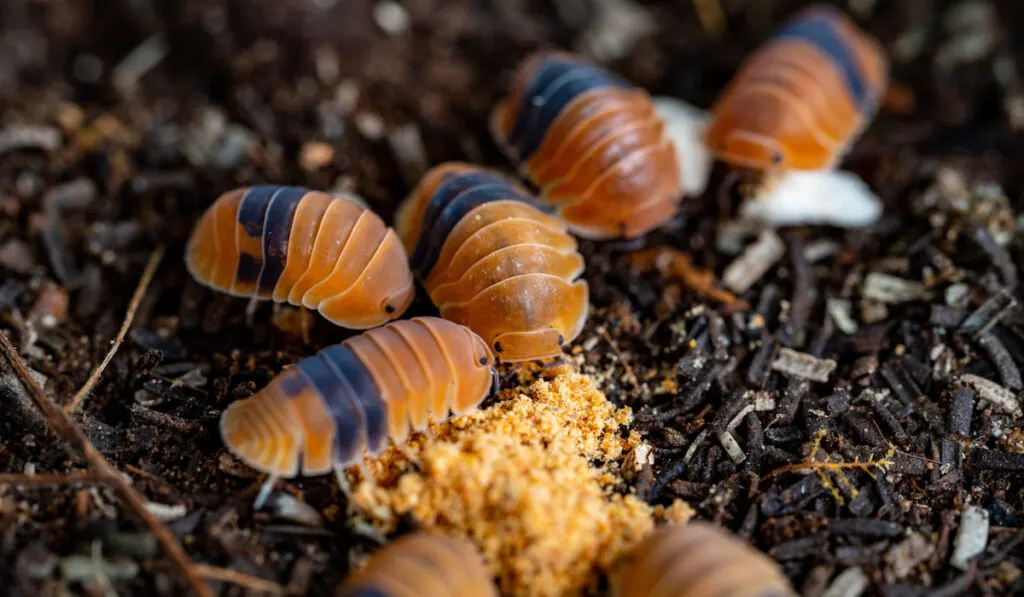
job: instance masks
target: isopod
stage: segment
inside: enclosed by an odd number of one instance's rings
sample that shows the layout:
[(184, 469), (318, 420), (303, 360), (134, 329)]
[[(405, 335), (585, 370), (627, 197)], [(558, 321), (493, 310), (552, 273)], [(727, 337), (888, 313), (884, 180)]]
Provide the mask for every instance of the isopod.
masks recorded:
[(351, 575), (336, 592), (334, 597), (498, 597), (498, 592), (478, 550), (466, 540), (425, 531), (420, 531), (400, 538), (382, 548), (370, 557), (365, 566)]
[(578, 279), (585, 267), (574, 238), (567, 233), (565, 223), (534, 206), (532, 196), (521, 186), (503, 176), (468, 164), (451, 162), (437, 166), (425, 175), (396, 214), (396, 228), (408, 252), (414, 273), (420, 278), (442, 317), (468, 326), (487, 341), (501, 361), (510, 362), (544, 358), (561, 354), (562, 346), (577, 337), (589, 311), (587, 282)]
[(362, 461), (365, 454), (376, 455), (384, 450), (389, 438), (400, 446), (412, 430), (423, 431), (430, 420), (443, 421), (451, 413), (462, 414), (473, 409), (496, 388), (497, 376), (489, 347), (465, 326), (431, 316), (389, 323), (328, 347), (277, 375), (267, 386), (253, 396), (233, 403), (221, 415), (220, 430), (225, 445), (240, 460), (274, 479), (294, 477), (301, 471), (306, 477), (336, 471), (344, 487), (341, 471)]
[(886, 56), (878, 42), (863, 32), (847, 17), (833, 7), (814, 6), (800, 13), (780, 29), (743, 65), (726, 90), (712, 107), (712, 119), (705, 136), (706, 144), (719, 159), (737, 166), (759, 170), (820, 170), (834, 167), (876, 112), (887, 88), (888, 68)]
[(657, 530), (640, 544), (618, 578), (616, 596), (621, 597), (653, 597), (670, 595), (674, 597), (797, 597), (792, 587), (775, 562), (739, 539), (710, 524), (693, 522), (683, 525), (667, 525)]
[(559, 52), (538, 52), (526, 58), (517, 69), (510, 94), (497, 105), (491, 116), (491, 131), (498, 144), (520, 165), (524, 175), (539, 187), (541, 198), (556, 207), (574, 234), (589, 238), (637, 237), (663, 224), (675, 214), (682, 195), (682, 175), (674, 144), (665, 134), (665, 125), (645, 91), (575, 55)]
[(200, 219), (186, 248), (186, 264), (189, 271), (200, 283), (231, 295), (291, 304), (317, 310), (329, 321), (346, 328), (367, 329), (380, 325), (401, 315), (413, 300), (415, 291), (413, 278), (400, 242), (393, 230), (386, 226), (380, 217), (347, 198), (290, 186), (261, 185), (233, 190), (219, 197)]

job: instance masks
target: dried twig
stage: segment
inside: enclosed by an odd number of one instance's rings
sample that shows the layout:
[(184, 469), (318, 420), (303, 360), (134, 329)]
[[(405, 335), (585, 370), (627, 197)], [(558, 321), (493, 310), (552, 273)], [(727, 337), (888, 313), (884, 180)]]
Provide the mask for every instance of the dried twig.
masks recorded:
[(285, 591), (284, 587), (273, 581), (229, 569), (202, 564), (194, 564), (193, 567), (199, 574), (208, 579), (227, 582), (252, 590), (278, 595), (282, 595)]
[(75, 452), (80, 453), (84, 460), (116, 490), (120, 497), (147, 526), (168, 557), (179, 570), (194, 595), (201, 597), (214, 597), (210, 587), (200, 578), (189, 559), (169, 529), (146, 508), (144, 500), (92, 444), (80, 427), (45, 394), (40, 386), (32, 377), (17, 350), (5, 334), (0, 333), (0, 349), (32, 399), (50, 424)]
[(73, 413), (91, 391), (118, 350), (133, 322), (137, 311), (143, 297), (154, 276), (165, 251), (164, 246), (159, 246), (151, 254), (142, 276), (132, 297), (122, 325), (111, 347), (101, 363), (93, 372), (87, 381), (71, 400), (64, 408), (64, 413)]

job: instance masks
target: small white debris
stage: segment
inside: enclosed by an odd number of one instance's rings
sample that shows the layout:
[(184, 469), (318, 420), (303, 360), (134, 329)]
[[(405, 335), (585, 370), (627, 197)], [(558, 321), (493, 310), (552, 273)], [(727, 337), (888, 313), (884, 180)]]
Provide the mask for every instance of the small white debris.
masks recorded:
[(688, 196), (696, 196), (704, 193), (711, 172), (712, 156), (703, 141), (703, 134), (709, 118), (706, 112), (675, 98), (662, 96), (653, 98), (655, 110), (665, 123), (665, 136), (671, 140), (675, 147), (681, 175), (683, 193)]
[(66, 582), (79, 582), (104, 580), (109, 585), (110, 581), (120, 581), (132, 579), (138, 575), (139, 567), (133, 560), (122, 560), (110, 561), (82, 555), (71, 555), (60, 560), (59, 565), (61, 576)]
[(966, 284), (960, 283), (956, 283), (947, 287), (944, 293), (945, 301), (947, 305), (957, 307), (967, 307), (969, 288)]
[(894, 304), (918, 300), (925, 300), (931, 298), (931, 293), (924, 284), (880, 272), (871, 272), (865, 277), (862, 288), (863, 297), (883, 303)]
[(170, 51), (170, 47), (160, 35), (153, 35), (137, 46), (122, 59), (115, 67), (112, 74), (112, 84), (121, 93), (127, 95), (134, 92), (140, 79), (148, 72), (161, 63)]
[(167, 522), (179, 519), (183, 517), (187, 514), (187, 508), (184, 504), (168, 505), (155, 502), (146, 502), (145, 506), (148, 511), (162, 521)]
[(745, 454), (730, 431), (725, 431), (725, 432), (717, 434), (717, 436), (726, 453), (730, 456), (734, 463), (739, 464), (745, 460)]
[(60, 130), (51, 126), (27, 125), (12, 125), (3, 129), (0, 133), (0, 154), (15, 150), (28, 149), (37, 149), (45, 151), (53, 151), (61, 146), (62, 138)]
[(266, 506), (275, 517), (310, 527), (318, 527), (323, 526), (324, 520), (318, 511), (308, 504), (285, 492), (273, 492), (267, 502)]
[(359, 133), (369, 140), (374, 141), (378, 140), (383, 137), (385, 130), (385, 124), (381, 117), (375, 114), (367, 112), (361, 112), (355, 115), (355, 126)]
[(913, 533), (908, 537), (885, 554), (885, 561), (890, 565), (891, 577), (890, 582), (904, 578), (911, 574), (918, 565), (932, 556), (935, 550), (935, 546), (919, 533)]
[(769, 229), (763, 231), (757, 240), (747, 247), (745, 251), (725, 268), (722, 278), (723, 285), (730, 290), (738, 294), (745, 292), (779, 261), (785, 252), (785, 245), (779, 236), (773, 231)]
[(828, 239), (820, 239), (810, 243), (805, 247), (804, 252), (805, 260), (809, 263), (815, 263), (822, 260), (839, 254), (843, 248), (841, 244), (835, 241)]
[(373, 18), (377, 25), (387, 34), (393, 36), (397, 36), (405, 33), (409, 30), (411, 21), (408, 13), (403, 6), (398, 3), (391, 0), (381, 0), (374, 5), (373, 10)]
[(978, 392), (979, 397), (999, 407), (1005, 412), (1009, 413), (1015, 417), (1022, 414), (1020, 404), (1014, 393), (1010, 390), (996, 383), (982, 377), (972, 374), (964, 373), (959, 376), (959, 380), (970, 385)]
[(631, 478), (637, 477), (644, 469), (648, 468), (654, 464), (654, 460), (653, 449), (651, 445), (645, 442), (641, 442), (631, 451), (630, 456), (624, 463), (624, 472)]
[(742, 421), (747, 414), (755, 410), (755, 404), (746, 404), (730, 421), (725, 428), (729, 431), (733, 431)]
[(698, 435), (690, 445), (684, 455), (683, 460), (683, 464), (688, 464), (693, 457), (697, 450), (704, 442), (708, 433), (708, 429), (704, 428)]
[(782, 346), (772, 366), (773, 370), (789, 375), (819, 382), (827, 382), (830, 375), (837, 365), (836, 361), (829, 359), (823, 359)]
[(855, 333), (858, 329), (858, 325), (851, 315), (852, 311), (852, 305), (849, 300), (836, 298), (828, 298), (826, 305), (826, 309), (838, 328), (844, 333), (850, 335)]
[(950, 558), (951, 565), (961, 570), (966, 570), (970, 560), (984, 552), (987, 545), (989, 530), (989, 515), (987, 511), (975, 505), (965, 505), (962, 511), (958, 530), (954, 545), (953, 553)]
[(882, 203), (861, 179), (851, 173), (833, 170), (829, 171), (789, 171), (765, 183), (753, 197), (748, 198), (740, 208), (740, 217), (759, 221), (775, 226), (812, 225), (830, 225), (847, 228), (856, 228), (868, 226), (876, 222), (882, 213)]
[(758, 412), (767, 412), (774, 411), (777, 406), (777, 402), (774, 396), (767, 392), (759, 391), (755, 393), (755, 398), (753, 406), (754, 410)]
[(596, 14), (590, 25), (583, 33), (581, 39), (583, 53), (590, 55), (602, 63), (618, 60), (626, 56), (630, 52), (637, 42), (655, 32), (658, 24), (647, 9), (639, 6), (630, 0), (597, 0), (593, 3)]
[(858, 597), (863, 594), (869, 583), (869, 578), (860, 567), (853, 567), (845, 570), (837, 575), (829, 587), (822, 595), (822, 597)]
[(427, 169), (428, 161), (418, 126), (410, 123), (392, 128), (388, 134), (388, 143), (399, 167), (400, 172), (406, 183), (412, 188)]

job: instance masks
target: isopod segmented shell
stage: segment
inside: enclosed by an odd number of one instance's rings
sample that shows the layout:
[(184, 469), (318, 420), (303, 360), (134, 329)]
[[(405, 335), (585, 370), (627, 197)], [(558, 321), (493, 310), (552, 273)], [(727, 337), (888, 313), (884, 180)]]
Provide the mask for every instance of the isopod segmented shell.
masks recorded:
[(220, 422), (221, 436), (230, 451), (251, 467), (277, 477), (294, 477), (301, 470), (304, 475), (318, 475), (360, 463), (365, 454), (377, 455), (386, 447), (388, 437), (400, 445), (408, 436), (410, 429), (424, 430), (429, 420), (442, 421), (451, 413), (462, 414), (476, 407), (496, 386), (497, 377), (491, 352), (483, 341), (467, 327), (431, 316), (393, 322), (366, 332), (303, 359), (274, 378), (269, 385), (251, 397), (233, 403), (223, 412)]
[(796, 597), (796, 593), (775, 562), (741, 540), (710, 524), (694, 522), (683, 525), (669, 525), (657, 530), (641, 543), (623, 569), (617, 583), (616, 597)]
[(876, 41), (859, 30), (850, 19), (833, 7), (815, 6), (802, 12), (785, 25), (746, 61), (712, 109), (712, 120), (705, 136), (706, 143), (719, 159), (738, 166), (762, 170), (778, 169), (819, 170), (834, 166), (874, 115), (887, 88), (888, 68), (884, 52)]
[(348, 199), (297, 187), (264, 185), (234, 190), (219, 197), (200, 219), (186, 248), (186, 265), (193, 277), (211, 288), (237, 296), (284, 302), (317, 310), (327, 319), (340, 326), (356, 329), (375, 327), (401, 315), (414, 298), (414, 283), (402, 246), (393, 230), (386, 226), (379, 216)]
[(492, 171), (461, 163), (446, 163), (429, 170), (396, 215), (396, 227), (411, 258), (411, 265), (443, 317), (470, 327), (492, 347), (500, 360), (508, 362), (545, 358), (561, 354), (562, 347), (579, 334), (588, 312), (588, 284), (578, 278), (585, 267), (574, 238), (566, 232), (565, 224), (534, 206), (532, 197), (521, 186)]
[(498, 597), (498, 593), (478, 551), (468, 540), (422, 531), (398, 539), (382, 548), (371, 557), (364, 567), (352, 574), (335, 593), (335, 597)]
[(517, 70), (510, 94), (496, 106), (491, 118), (491, 131), (498, 144), (520, 164), (525, 175), (541, 189), (540, 198), (554, 205), (576, 235), (592, 238), (637, 237), (664, 223), (675, 213), (682, 195), (680, 166), (672, 142), (664, 135), (665, 127), (646, 92), (575, 55), (558, 52), (539, 52), (525, 59)]

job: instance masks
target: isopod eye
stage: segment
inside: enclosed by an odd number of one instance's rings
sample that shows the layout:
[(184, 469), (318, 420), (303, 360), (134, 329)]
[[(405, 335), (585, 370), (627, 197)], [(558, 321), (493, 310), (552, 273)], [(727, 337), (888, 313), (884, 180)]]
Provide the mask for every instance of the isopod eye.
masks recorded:
[(497, 353), (501, 353), (503, 352), (503, 348), (500, 342), (495, 342), (494, 347), (494, 348)]
[(479, 359), (479, 363), (482, 365), (487, 365), (488, 363), (488, 358), (484, 357), (483, 357)]
[(777, 151), (772, 154), (772, 164), (778, 166), (782, 164), (784, 160), (784, 156), (781, 152)]
[(390, 304), (385, 304), (384, 306), (384, 310), (387, 314), (391, 315), (395, 312), (395, 308)]

